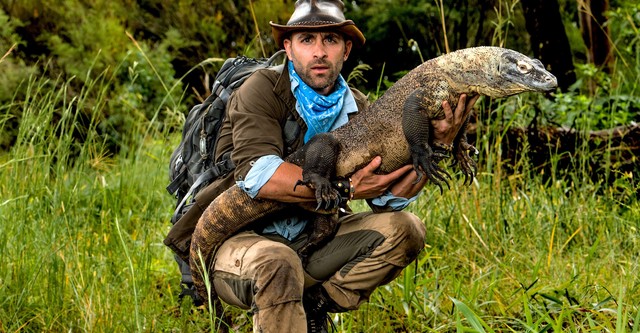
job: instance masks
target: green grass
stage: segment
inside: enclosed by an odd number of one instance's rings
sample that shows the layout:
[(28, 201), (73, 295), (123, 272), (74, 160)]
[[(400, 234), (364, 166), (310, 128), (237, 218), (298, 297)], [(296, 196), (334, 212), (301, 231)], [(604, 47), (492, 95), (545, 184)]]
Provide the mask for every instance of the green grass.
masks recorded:
[[(211, 331), (209, 313), (193, 309), (188, 300), (178, 306), (179, 273), (169, 250), (161, 243), (169, 228), (174, 199), (163, 189), (167, 184), (167, 162), (180, 134), (160, 132), (147, 121), (125, 134), (136, 146), (119, 155), (109, 156), (95, 128), (106, 101), (95, 97), (109, 79), (99, 76), (72, 100), (62, 84), (62, 90), (49, 89), (51, 83), (36, 77), (23, 85), (29, 99), (1, 107), (0, 130), (16, 108), (22, 116), (18, 140), (9, 151), (0, 155), (0, 307), (0, 332), (188, 332)], [(564, 174), (543, 175), (529, 167), (524, 153), (512, 174), (506, 174), (496, 151), (497, 143), (479, 134), (480, 174), (472, 186), (466, 188), (458, 178), (443, 195), (432, 186), (409, 209), (421, 217), (428, 229), (427, 246), (417, 261), (392, 283), (377, 290), (369, 302), (355, 312), (333, 316), (340, 331), (349, 332), (567, 332), (638, 332), (640, 295), (638, 273), (640, 205), (637, 200), (638, 181), (629, 175), (619, 175), (613, 186), (590, 181), (583, 167)], [(245, 312), (227, 308), (235, 319), (234, 328), (241, 332), (249, 332), (251, 319)], [(78, 134), (79, 111), (91, 104), (90, 130)], [(500, 134), (498, 125), (489, 124), (480, 134)], [(582, 150), (574, 164), (582, 167), (590, 152)], [(355, 202), (357, 209), (364, 209), (362, 202)]]

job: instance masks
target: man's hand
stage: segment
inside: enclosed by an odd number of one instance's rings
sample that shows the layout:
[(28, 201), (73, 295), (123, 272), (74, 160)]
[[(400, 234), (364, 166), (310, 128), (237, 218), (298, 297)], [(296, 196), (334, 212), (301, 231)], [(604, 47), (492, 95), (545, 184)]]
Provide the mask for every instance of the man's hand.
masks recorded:
[(457, 105), (455, 112), (452, 111), (451, 107), (447, 101), (443, 101), (442, 105), (444, 109), (445, 118), (440, 120), (432, 120), (431, 122), (434, 129), (433, 138), (434, 136), (434, 141), (446, 145), (451, 145), (456, 137), (460, 129), (468, 117), (474, 105), (480, 96), (478, 95), (473, 97), (467, 102), (467, 94), (462, 94)]
[(405, 174), (412, 169), (411, 165), (404, 166), (388, 174), (384, 175), (375, 174), (374, 172), (380, 167), (382, 160), (380, 156), (377, 156), (366, 166), (356, 172), (351, 176), (352, 184), (355, 190), (354, 199), (368, 199), (377, 197), (383, 194), (388, 189), (390, 185), (394, 183)]

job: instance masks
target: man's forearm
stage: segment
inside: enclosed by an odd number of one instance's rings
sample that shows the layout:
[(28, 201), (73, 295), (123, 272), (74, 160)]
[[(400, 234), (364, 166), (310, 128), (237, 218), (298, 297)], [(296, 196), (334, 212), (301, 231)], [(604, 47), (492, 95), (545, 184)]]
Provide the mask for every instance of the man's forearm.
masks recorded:
[(274, 200), (285, 202), (294, 202), (315, 201), (315, 195), (313, 191), (304, 185), (295, 187), (295, 192), (294, 187), (297, 181), (302, 179), (302, 168), (294, 164), (283, 162), (278, 168), (269, 180), (262, 187), (258, 193), (258, 198)]

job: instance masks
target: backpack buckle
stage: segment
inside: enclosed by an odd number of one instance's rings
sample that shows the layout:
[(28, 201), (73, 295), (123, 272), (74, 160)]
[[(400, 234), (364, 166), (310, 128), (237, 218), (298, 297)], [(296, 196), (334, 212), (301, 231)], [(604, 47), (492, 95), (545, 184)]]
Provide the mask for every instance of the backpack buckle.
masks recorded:
[(182, 300), (187, 296), (191, 298), (193, 303), (196, 307), (203, 305), (203, 299), (198, 295), (194, 284), (192, 283), (181, 283), (181, 291), (179, 295), (178, 296), (178, 304), (182, 303)]

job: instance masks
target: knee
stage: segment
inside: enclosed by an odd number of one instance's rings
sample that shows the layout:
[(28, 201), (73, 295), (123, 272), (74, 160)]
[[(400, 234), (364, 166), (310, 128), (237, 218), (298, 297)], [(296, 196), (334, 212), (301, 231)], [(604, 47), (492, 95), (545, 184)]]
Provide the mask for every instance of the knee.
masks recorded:
[(282, 244), (276, 243), (277, 244), (260, 249), (260, 253), (255, 259), (259, 264), (258, 271), (267, 276), (266, 277), (279, 275), (295, 277), (303, 277), (303, 270), (300, 258), (297, 256), (296, 252), (287, 246)]
[(407, 264), (414, 260), (425, 245), (425, 239), (426, 229), (424, 223), (415, 215), (411, 213), (400, 211), (402, 212), (394, 212), (390, 220), (390, 223), (393, 227), (393, 234), (390, 238), (395, 244), (394, 248), (398, 249), (398, 253), (403, 257), (400, 261)]
[(261, 254), (262, 258), (256, 270), (255, 276), (256, 286), (256, 302), (259, 307), (266, 307), (287, 302), (301, 300), (304, 287), (304, 275), (301, 262), (295, 251), (285, 245), (271, 246), (263, 250)]
[(422, 220), (418, 218), (415, 214), (403, 211), (393, 212), (392, 222), (396, 227), (396, 232), (407, 237), (413, 237), (418, 239), (423, 243), (426, 232), (426, 228)]

